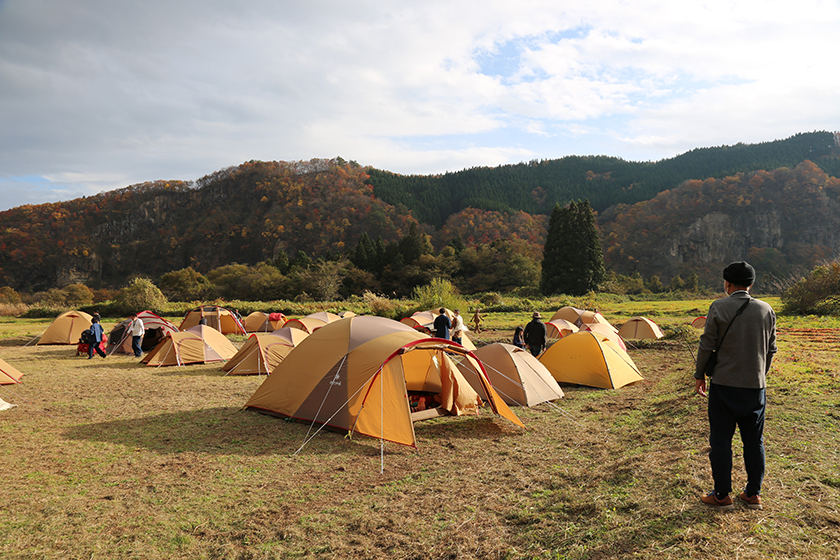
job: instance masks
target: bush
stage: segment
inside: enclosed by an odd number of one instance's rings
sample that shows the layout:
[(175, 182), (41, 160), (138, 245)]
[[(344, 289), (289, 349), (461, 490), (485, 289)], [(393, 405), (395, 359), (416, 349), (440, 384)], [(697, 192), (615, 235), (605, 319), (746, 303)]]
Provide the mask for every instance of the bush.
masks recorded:
[(466, 309), (466, 301), (456, 294), (454, 286), (447, 280), (435, 278), (428, 284), (424, 286), (419, 286), (414, 289), (414, 298), (417, 302), (418, 310), (434, 310), (443, 307), (453, 310), (462, 308)]
[(835, 261), (825, 265), (816, 267), (807, 277), (800, 280), (782, 294), (783, 311), (787, 313), (802, 314), (815, 313), (819, 303), (830, 296), (840, 294), (840, 262)]
[(125, 315), (146, 310), (150, 310), (160, 314), (167, 302), (166, 298), (158, 288), (150, 280), (143, 278), (134, 278), (127, 286), (120, 291), (115, 300), (112, 309), (121, 315)]
[(17, 304), (21, 303), (21, 297), (12, 287), (4, 286), (0, 288), (0, 303), (5, 304)]

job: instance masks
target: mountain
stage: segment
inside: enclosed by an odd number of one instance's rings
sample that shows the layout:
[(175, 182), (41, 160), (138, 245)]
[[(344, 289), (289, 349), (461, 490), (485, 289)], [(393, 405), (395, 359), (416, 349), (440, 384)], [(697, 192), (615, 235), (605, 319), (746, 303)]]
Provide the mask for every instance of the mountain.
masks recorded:
[[(441, 227), (449, 216), (467, 207), (496, 211), (523, 211), (533, 214), (550, 214), (556, 202), (564, 205), (573, 200), (587, 199), (596, 211), (601, 212), (616, 204), (630, 204), (651, 199), (659, 193), (690, 179), (720, 178), (748, 171), (793, 167), (807, 159), (819, 163), (837, 150), (836, 136), (828, 131), (799, 134), (784, 140), (761, 143), (696, 149), (676, 157), (655, 162), (631, 162), (608, 156), (572, 156), (554, 160), (543, 160), (491, 168), (483, 167), (432, 176), (400, 175), (372, 168), (369, 173), (377, 196), (391, 204), (403, 204), (419, 221)], [(825, 160), (834, 167), (824, 170), (836, 174), (840, 169), (835, 159)]]
[[(667, 277), (711, 266), (720, 259), (755, 256), (797, 267), (839, 250), (831, 229), (835, 227), (834, 184), (823, 171), (836, 176), (840, 170), (835, 136), (819, 131), (763, 144), (700, 149), (660, 162), (635, 163), (608, 157), (572, 157), (494, 168), (477, 168), (436, 176), (402, 176), (338, 159), (301, 162), (248, 162), (207, 175), (195, 182), (155, 181), (61, 203), (21, 206), (0, 213), (0, 284), (30, 292), (82, 281), (92, 287), (118, 287), (133, 275), (157, 276), (190, 266), (203, 273), (230, 263), (253, 264), (303, 252), (311, 256), (351, 255), (364, 232), (372, 242), (396, 243), (414, 227), (430, 236), (437, 250), (452, 242), (474, 246), (502, 239), (514, 242), (520, 254), (537, 261), (540, 257), (549, 213), (556, 203), (585, 198), (598, 210), (608, 267), (620, 272)], [(739, 219), (748, 222), (750, 234), (717, 251), (725, 236), (712, 234), (722, 215), (730, 218), (728, 233), (739, 231)], [(818, 218), (809, 222), (805, 208)]]

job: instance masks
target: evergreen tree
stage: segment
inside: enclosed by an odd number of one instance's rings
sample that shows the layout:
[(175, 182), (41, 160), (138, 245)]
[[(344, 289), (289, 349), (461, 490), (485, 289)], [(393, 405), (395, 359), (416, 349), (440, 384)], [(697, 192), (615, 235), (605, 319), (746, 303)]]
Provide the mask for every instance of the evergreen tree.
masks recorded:
[(603, 255), (592, 209), (587, 200), (570, 203), (566, 208), (556, 204), (550, 218), (543, 256), (540, 290), (545, 296), (560, 293), (572, 295), (582, 295), (597, 288), (598, 284), (607, 279), (603, 261)]
[(421, 233), (416, 223), (412, 223), (408, 234), (399, 241), (399, 250), (403, 258), (404, 264), (410, 264), (415, 262), (422, 255), (432, 253), (433, 249), (429, 240), (425, 234)]

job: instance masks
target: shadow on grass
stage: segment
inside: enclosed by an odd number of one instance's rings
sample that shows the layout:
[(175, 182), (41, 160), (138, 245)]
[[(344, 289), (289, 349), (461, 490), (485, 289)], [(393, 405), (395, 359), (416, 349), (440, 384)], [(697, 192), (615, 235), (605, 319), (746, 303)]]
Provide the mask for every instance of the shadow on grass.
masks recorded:
[[(237, 407), (220, 407), (208, 409), (172, 413), (78, 425), (70, 428), (63, 434), (69, 440), (94, 441), (146, 449), (163, 454), (189, 452), (228, 455), (258, 456), (262, 455), (291, 454), (297, 451), (306, 439), (318, 431), (319, 425), (308, 422), (282, 419)], [(443, 418), (416, 427), (418, 437), (429, 440), (442, 439), (496, 439), (513, 435), (517, 428), (500, 425), (508, 421), (494, 417), (471, 417)], [(363, 456), (379, 453), (378, 449), (369, 444), (376, 439), (359, 434), (349, 441), (343, 431), (334, 431), (324, 428), (304, 447), (304, 454), (336, 454)]]

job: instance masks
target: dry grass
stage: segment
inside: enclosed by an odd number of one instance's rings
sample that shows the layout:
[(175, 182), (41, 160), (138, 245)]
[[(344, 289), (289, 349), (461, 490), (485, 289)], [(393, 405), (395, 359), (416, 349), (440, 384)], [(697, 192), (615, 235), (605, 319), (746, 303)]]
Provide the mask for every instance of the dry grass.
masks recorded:
[[(217, 366), (147, 369), (132, 357), (76, 358), (70, 346), (22, 347), (49, 323), (2, 319), (0, 323), (0, 356), (25, 373), (24, 385), (0, 386), (0, 397), (19, 406), (0, 415), (2, 487), (0, 511), (0, 547), (4, 558), (260, 559), (279, 558), (426, 558), (837, 558), (840, 553), (840, 399), (836, 351), (837, 325), (820, 324), (818, 337), (801, 322), (780, 332), (781, 350), (772, 379), (767, 431), (768, 467), (763, 512), (739, 509), (726, 515), (702, 509), (697, 498), (710, 487), (704, 402), (690, 392), (692, 357), (680, 342), (663, 341), (630, 352), (647, 380), (615, 391), (568, 387), (558, 410), (545, 406), (517, 411), (527, 426), (525, 431), (495, 417), (440, 419), (417, 424), (418, 449), (385, 444), (385, 474), (379, 474), (380, 442), (323, 432), (295, 456), (309, 427), (240, 410), (260, 382), (256, 377), (224, 376)], [(510, 337), (508, 329), (478, 335), (479, 342)], [(520, 318), (489, 317), (488, 323), (500, 329)], [(743, 470), (736, 469), (735, 485), (744, 484)]]

